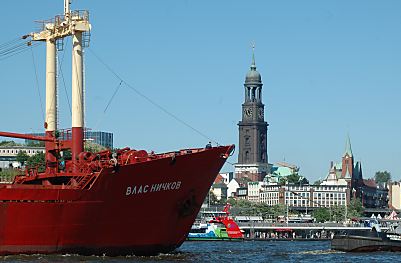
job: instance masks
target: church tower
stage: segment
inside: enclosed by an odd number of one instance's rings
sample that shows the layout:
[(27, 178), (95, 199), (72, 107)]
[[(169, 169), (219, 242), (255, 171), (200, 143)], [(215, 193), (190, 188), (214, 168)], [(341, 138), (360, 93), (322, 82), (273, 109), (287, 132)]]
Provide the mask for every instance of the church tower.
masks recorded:
[(235, 170), (236, 178), (248, 178), (253, 181), (261, 181), (269, 171), (267, 149), (267, 130), (268, 124), (264, 119), (264, 105), (262, 102), (262, 86), (263, 86), (260, 73), (256, 69), (254, 50), (253, 50), (251, 67), (246, 76), (244, 86), (244, 102), (242, 105), (242, 120), (238, 123), (239, 129), (239, 147), (238, 162), (235, 166)]
[(349, 135), (348, 134), (346, 141), (345, 153), (344, 154), (342, 158), (342, 172), (341, 177), (346, 179), (350, 180), (353, 178), (354, 164), (354, 159), (352, 151), (350, 139)]

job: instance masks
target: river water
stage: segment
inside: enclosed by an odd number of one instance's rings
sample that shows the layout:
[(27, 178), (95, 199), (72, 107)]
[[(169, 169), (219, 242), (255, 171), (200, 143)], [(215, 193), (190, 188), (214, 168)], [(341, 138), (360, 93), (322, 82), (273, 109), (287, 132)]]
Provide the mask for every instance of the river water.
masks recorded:
[(23, 256), (25, 255), (0, 257), (1, 260), (8, 262), (115, 262), (200, 262), (299, 262), (312, 262), (316, 263), (325, 262), (329, 263), (336, 262), (350, 262), (354, 263), (359, 262), (401, 262), (401, 253), (386, 252), (364, 253), (349, 253), (330, 251), (330, 241), (260, 241), (226, 242), (219, 241), (211, 242), (204, 242), (194, 241), (192, 242), (186, 242), (178, 249), (173, 253), (150, 257), (138, 257), (134, 256), (120, 257), (104, 257), (90, 256), (66, 255), (50, 255), (52, 256), (41, 255)]

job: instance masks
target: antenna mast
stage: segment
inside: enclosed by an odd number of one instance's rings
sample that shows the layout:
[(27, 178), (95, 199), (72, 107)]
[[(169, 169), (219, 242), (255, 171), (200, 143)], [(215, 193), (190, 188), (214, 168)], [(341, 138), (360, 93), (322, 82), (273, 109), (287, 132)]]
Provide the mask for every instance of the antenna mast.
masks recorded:
[(70, 0), (64, 0), (64, 15), (66, 16), (70, 14), (70, 4), (71, 4)]

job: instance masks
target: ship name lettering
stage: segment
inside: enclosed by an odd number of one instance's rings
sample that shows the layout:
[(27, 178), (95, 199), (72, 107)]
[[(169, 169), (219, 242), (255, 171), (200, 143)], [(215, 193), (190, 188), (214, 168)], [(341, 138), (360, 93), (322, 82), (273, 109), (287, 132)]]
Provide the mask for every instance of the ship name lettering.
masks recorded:
[(179, 190), (181, 186), (181, 181), (176, 181), (172, 182), (167, 182), (149, 185), (142, 185), (128, 186), (126, 189), (125, 195), (127, 196), (140, 194), (156, 192), (163, 191)]

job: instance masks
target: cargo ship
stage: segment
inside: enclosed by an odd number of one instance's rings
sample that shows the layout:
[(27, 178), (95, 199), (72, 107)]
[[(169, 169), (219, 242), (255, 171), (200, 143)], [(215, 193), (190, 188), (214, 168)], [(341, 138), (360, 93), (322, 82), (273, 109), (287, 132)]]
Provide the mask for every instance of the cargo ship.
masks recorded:
[[(234, 149), (234, 145), (186, 149), (159, 154), (127, 148), (116, 150), (106, 150), (94, 153), (84, 151), (83, 70), (83, 51), (86, 37), (91, 30), (88, 11), (70, 11), (70, 0), (64, 0), (64, 14), (42, 23), (41, 31), (24, 36), (32, 41), (41, 41), (46, 43), (46, 101), (45, 136), (38, 136), (8, 132), (0, 132), (0, 136), (41, 141), (45, 141), (45, 169), (41, 170), (37, 167), (27, 168), (10, 183), (0, 185), (0, 255), (17, 254), (26, 254), (75, 253), (85, 255), (150, 255), (169, 252), (177, 248), (184, 242), (205, 197), (216, 176)], [(72, 122), (71, 129), (62, 131), (57, 127), (56, 62), (56, 42), (66, 37), (72, 37)], [(66, 158), (68, 151), (71, 157)]]

